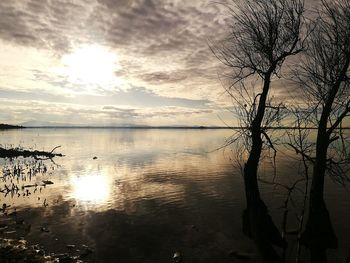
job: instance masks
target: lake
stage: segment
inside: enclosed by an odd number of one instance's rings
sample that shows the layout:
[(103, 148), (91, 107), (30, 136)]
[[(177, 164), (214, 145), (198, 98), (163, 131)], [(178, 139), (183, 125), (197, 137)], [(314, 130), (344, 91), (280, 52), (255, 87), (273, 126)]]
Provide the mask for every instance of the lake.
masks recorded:
[[(92, 252), (85, 258), (86, 262), (173, 262), (174, 253), (179, 252), (183, 262), (241, 262), (238, 255), (246, 255), (249, 262), (262, 262), (254, 243), (242, 233), (242, 212), (245, 207), (245, 197), (243, 181), (235, 155), (235, 145), (217, 150), (233, 132), (227, 129), (105, 129), (52, 128), (0, 131), (0, 145), (10, 147), (22, 147), (50, 151), (57, 146), (62, 146), (55, 151), (66, 155), (50, 161), (17, 160), (16, 164), (27, 169), (19, 180), (3, 177), (7, 169), (14, 169), (10, 160), (0, 159), (0, 189), (16, 184), (20, 190), (14, 194), (0, 193), (0, 203), (6, 204), (8, 213), (16, 211), (16, 220), (20, 218), (28, 228), (12, 231), (0, 230), (0, 237), (15, 238), (22, 236), (31, 244), (39, 244), (48, 252), (77, 254), (88, 246)], [(327, 178), (326, 183), (325, 198), (339, 243), (339, 249), (327, 251), (330, 262), (345, 262), (350, 244), (350, 195), (348, 186), (340, 186)], [(285, 146), (278, 146), (276, 181), (286, 184), (292, 183), (298, 175), (300, 163), (296, 154)], [(278, 228), (282, 225), (283, 210), (282, 206), (286, 193), (285, 189), (261, 182), (262, 196)], [(273, 167), (269, 158), (261, 162), (260, 171), (262, 179), (272, 181)], [(296, 227), (296, 214), (301, 202), (300, 196), (295, 194), (295, 206), (291, 211), (290, 228)], [(295, 237), (290, 237), (286, 260), (294, 263)], [(28, 172), (31, 165), (37, 167), (36, 171)], [(6, 222), (6, 215), (0, 215), (1, 222)], [(304, 261), (309, 253), (304, 249)], [(51, 181), (44, 187), (43, 181)]]

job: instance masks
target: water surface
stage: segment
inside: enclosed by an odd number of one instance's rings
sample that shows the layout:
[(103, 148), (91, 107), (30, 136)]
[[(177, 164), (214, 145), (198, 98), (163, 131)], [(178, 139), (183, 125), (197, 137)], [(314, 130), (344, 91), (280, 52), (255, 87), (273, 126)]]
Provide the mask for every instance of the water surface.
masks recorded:
[[(82, 244), (93, 247), (94, 253), (86, 259), (92, 262), (172, 262), (172, 255), (178, 250), (183, 256), (184, 262), (241, 262), (231, 254), (233, 250), (248, 254), (252, 263), (261, 261), (253, 243), (242, 233), (242, 211), (245, 207), (245, 198), (242, 178), (239, 169), (235, 164), (234, 147), (213, 151), (225, 143), (225, 139), (233, 132), (228, 130), (170, 129), (25, 129), (0, 132), (0, 144), (7, 146), (19, 146), (49, 151), (56, 146), (61, 146), (57, 151), (63, 153), (65, 157), (53, 159), (55, 163), (44, 161), (47, 171), (17, 182), (20, 186), (35, 184), (39, 187), (24, 188), (20, 195), (0, 195), (1, 202), (11, 206), (9, 210), (16, 208), (18, 216), (31, 225), (31, 229), (23, 234), (30, 242), (42, 244), (46, 250), (58, 253), (66, 251), (68, 245), (74, 244), (78, 250)], [(333, 262), (344, 262), (350, 242), (350, 216), (349, 209), (350, 195), (345, 188), (327, 180), (326, 191), (326, 199), (339, 241), (339, 249), (328, 252)], [(285, 194), (284, 189), (265, 184), (261, 184), (262, 197), (268, 206), (276, 224), (280, 226), (283, 212), (281, 208)], [(277, 179), (285, 183), (292, 182), (298, 174), (299, 163), (292, 152), (280, 147), (281, 153), (278, 154)], [(260, 167), (262, 178), (271, 179), (273, 170), (269, 160), (265, 160)], [(9, 160), (0, 160), (0, 164), (3, 168), (10, 165)], [(53, 181), (53, 185), (40, 186), (43, 180)], [(0, 184), (1, 188), (10, 184), (9, 180), (3, 180)], [(291, 225), (296, 220), (291, 219)]]

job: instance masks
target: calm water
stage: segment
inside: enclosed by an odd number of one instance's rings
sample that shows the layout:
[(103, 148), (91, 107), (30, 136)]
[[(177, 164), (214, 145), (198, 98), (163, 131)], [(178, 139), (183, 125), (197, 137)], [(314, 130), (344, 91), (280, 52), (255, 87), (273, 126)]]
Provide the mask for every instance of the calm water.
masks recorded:
[[(22, 218), (32, 228), (22, 233), (31, 243), (39, 243), (48, 251), (57, 253), (67, 251), (67, 245), (75, 245), (75, 249), (80, 249), (83, 244), (92, 247), (94, 252), (86, 260), (93, 262), (172, 262), (172, 255), (178, 250), (183, 256), (183, 262), (241, 262), (228, 254), (231, 250), (249, 254), (252, 263), (261, 261), (257, 251), (249, 239), (243, 235), (241, 228), (242, 211), (245, 207), (245, 201), (242, 177), (238, 168), (232, 160), (234, 156), (230, 149), (213, 151), (222, 145), (232, 132), (228, 130), (87, 129), (26, 129), (15, 131), (0, 131), (0, 144), (4, 146), (19, 146), (49, 151), (56, 146), (62, 146), (57, 151), (63, 153), (65, 157), (54, 159), (55, 163), (46, 160), (47, 172), (15, 182), (20, 186), (38, 184), (38, 187), (27, 187), (18, 195), (0, 193), (0, 202), (11, 206), (9, 212), (16, 208), (18, 217)], [(350, 245), (350, 192), (345, 188), (327, 180), (326, 191), (326, 199), (336, 233), (339, 240), (339, 249), (328, 252), (331, 262), (344, 262)], [(298, 161), (294, 160), (295, 155), (282, 147), (277, 162), (277, 180), (285, 183), (292, 182), (298, 174)], [(283, 189), (262, 184), (262, 195), (278, 227), (280, 226), (283, 212), (281, 208), (285, 194)], [(264, 161), (261, 166), (262, 178), (269, 179), (272, 175), (272, 168), (269, 161)], [(11, 165), (8, 160), (0, 160), (1, 168)], [(42, 187), (42, 180), (51, 180), (53, 184)], [(3, 235), (10, 237), (21, 234), (7, 231)], [(7, 180), (0, 183), (1, 190), (11, 182)], [(295, 219), (291, 219), (291, 228), (295, 227)], [(293, 253), (293, 240), (288, 253)], [(298, 196), (295, 201), (298, 208)]]

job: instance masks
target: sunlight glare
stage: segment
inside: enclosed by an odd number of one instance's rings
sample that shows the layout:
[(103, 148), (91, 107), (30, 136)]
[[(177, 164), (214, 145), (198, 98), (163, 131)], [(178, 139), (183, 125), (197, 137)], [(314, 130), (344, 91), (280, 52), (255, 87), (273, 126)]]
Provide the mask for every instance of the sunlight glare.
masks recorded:
[(84, 46), (77, 49), (72, 53), (65, 55), (62, 59), (65, 69), (67, 75), (70, 82), (77, 82), (85, 84), (107, 85), (116, 80), (114, 72), (121, 68), (117, 61), (116, 54), (104, 47), (96, 45), (91, 45), (89, 46)]
[(108, 200), (110, 193), (110, 186), (109, 181), (106, 176), (100, 175), (85, 175), (81, 176), (72, 178), (73, 192), (72, 194), (75, 199), (80, 201), (87, 202), (102, 203)]

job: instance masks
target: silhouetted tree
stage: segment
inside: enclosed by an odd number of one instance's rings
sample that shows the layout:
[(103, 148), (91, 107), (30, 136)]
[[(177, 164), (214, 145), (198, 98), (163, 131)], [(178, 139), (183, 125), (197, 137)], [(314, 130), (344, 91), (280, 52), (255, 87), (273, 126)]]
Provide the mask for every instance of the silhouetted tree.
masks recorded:
[[(226, 90), (231, 96), (235, 103), (236, 111), (240, 119), (242, 128), (240, 133), (243, 137), (244, 144), (247, 149), (248, 157), (243, 168), (247, 208), (244, 213), (245, 232), (255, 240), (263, 255), (266, 262), (281, 262), (279, 256), (273, 251), (271, 244), (286, 246), (268, 213), (267, 209), (260, 197), (257, 174), (264, 143), (274, 149), (272, 142), (267, 132), (267, 128), (272, 122), (280, 120), (281, 105), (272, 106), (269, 94), (273, 78), (278, 76), (285, 61), (289, 57), (297, 54), (303, 50), (303, 44), (301, 40), (303, 21), (304, 4), (302, 0), (242, 0), (227, 6), (230, 14), (230, 33), (228, 37), (211, 49), (221, 62), (229, 68), (230, 72), (228, 76), (230, 83)], [(248, 84), (253, 80), (257, 81), (257, 85)]]
[[(226, 39), (213, 48), (213, 52), (223, 64), (232, 69), (229, 76), (233, 83), (226, 89), (233, 97), (237, 96), (236, 90), (246, 103), (238, 105), (239, 110), (245, 114), (244, 125), (248, 128), (249, 146), (250, 144), (249, 156), (244, 167), (244, 175), (248, 204), (251, 200), (259, 197), (257, 178), (257, 171), (263, 145), (263, 136), (270, 143), (270, 139), (264, 129), (264, 122), (266, 122), (266, 108), (273, 108), (268, 103), (268, 97), (271, 85), (272, 78), (278, 76), (285, 59), (302, 51), (301, 34), (303, 19), (304, 6), (302, 0), (244, 0), (234, 4), (227, 6), (230, 13), (230, 34)], [(257, 76), (261, 82), (261, 86), (253, 98), (251, 93), (244, 82), (253, 76)]]
[[(323, 262), (318, 256), (322, 250), (332, 247), (336, 247), (337, 243), (327, 210), (325, 206), (323, 197), (324, 189), (324, 179), (327, 169), (332, 175), (343, 176), (341, 165), (348, 157), (345, 144), (341, 144), (343, 149), (332, 149), (331, 146), (342, 137), (341, 125), (350, 112), (350, 78), (349, 74), (350, 56), (350, 2), (346, 0), (327, 1), (322, 0), (322, 5), (317, 18), (312, 24), (312, 30), (307, 42), (307, 50), (301, 65), (301, 70), (297, 72), (301, 88), (307, 97), (313, 113), (312, 117), (317, 127), (317, 136), (310, 196), (309, 216), (303, 237), (304, 243), (312, 249), (313, 262)], [(336, 159), (331, 158), (330, 155), (336, 157)]]
[(327, 152), (331, 144), (341, 138), (340, 130), (342, 122), (350, 113), (350, 21), (350, 2), (346, 0), (327, 1), (322, 0), (322, 8), (317, 19), (313, 22), (313, 29), (307, 42), (308, 46), (305, 57), (301, 66), (302, 70), (298, 71), (301, 87), (307, 97), (314, 114), (313, 118), (316, 124), (317, 130), (316, 153), (312, 184), (312, 196), (319, 197), (323, 197), (324, 182), (324, 178), (327, 167)]

